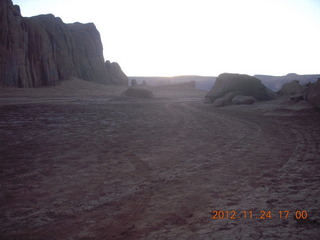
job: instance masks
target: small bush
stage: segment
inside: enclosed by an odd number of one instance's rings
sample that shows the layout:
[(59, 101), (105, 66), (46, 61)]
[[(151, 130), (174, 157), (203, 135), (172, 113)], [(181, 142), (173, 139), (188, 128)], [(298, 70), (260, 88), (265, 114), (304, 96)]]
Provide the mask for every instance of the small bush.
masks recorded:
[(152, 91), (148, 89), (143, 88), (129, 87), (129, 88), (125, 90), (122, 94), (126, 96), (134, 97), (145, 98), (153, 98), (154, 96)]

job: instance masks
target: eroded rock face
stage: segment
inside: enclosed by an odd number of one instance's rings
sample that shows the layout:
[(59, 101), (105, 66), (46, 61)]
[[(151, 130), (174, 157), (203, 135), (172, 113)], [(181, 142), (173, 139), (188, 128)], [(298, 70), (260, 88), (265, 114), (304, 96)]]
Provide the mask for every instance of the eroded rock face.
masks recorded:
[(216, 107), (222, 107), (226, 105), (224, 98), (225, 97), (221, 97), (217, 99), (213, 102), (213, 106)]
[(248, 75), (240, 74), (235, 74), (226, 73), (219, 75), (214, 85), (205, 97), (208, 98), (213, 102), (217, 99), (222, 97), (226, 95), (227, 93), (232, 92), (236, 95), (252, 96), (258, 100), (269, 100), (275, 97), (275, 94), (269, 89), (262, 84), (260, 80), (254, 77)]
[(70, 24), (64, 24), (60, 18), (55, 17), (51, 14), (25, 18), (21, 16), (19, 6), (13, 5), (12, 0), (0, 0), (0, 7), (0, 82), (3, 86), (26, 87), (36, 87), (54, 84), (59, 81), (73, 76), (87, 80), (106, 84), (120, 81), (118, 82), (125, 85), (124, 73), (120, 74), (118, 65), (114, 66), (117, 77), (115, 79), (109, 72), (105, 64), (103, 56), (103, 49), (99, 33), (93, 23), (85, 24), (78, 23)]
[[(0, 79), (3, 85), (13, 85), (17, 86), (22, 84), (21, 79), (22, 75), (27, 74), (25, 67), (26, 58), (24, 58), (25, 54), (26, 41), (24, 40), (28, 38), (27, 32), (22, 32), (21, 30), (26, 27), (21, 17), (20, 10), (19, 6), (13, 6), (12, 2), (7, 0), (2, 0), (0, 3), (0, 65)], [(17, 65), (17, 62), (22, 63)]]
[(231, 92), (229, 93), (228, 93), (224, 96), (217, 99), (213, 102), (213, 106), (217, 107), (221, 107), (225, 106), (230, 105), (232, 104), (232, 100), (235, 96), (236, 95), (232, 92)]
[(125, 73), (122, 70), (119, 64), (115, 62), (106, 61), (105, 65), (109, 76), (110, 81), (113, 83), (125, 85), (128, 85), (129, 80)]
[(310, 86), (303, 92), (303, 96), (304, 100), (308, 101), (311, 104), (316, 107), (320, 108), (320, 79), (318, 79), (318, 80), (315, 84)]
[(307, 88), (304, 86), (299, 84), (299, 81), (295, 80), (288, 83), (285, 83), (282, 87), (280, 91), (279, 89), (278, 95), (281, 96), (290, 96), (295, 95), (302, 94), (302, 92)]
[(246, 96), (239, 95), (235, 96), (232, 100), (232, 104), (235, 105), (251, 105), (258, 101), (253, 97), (251, 96)]

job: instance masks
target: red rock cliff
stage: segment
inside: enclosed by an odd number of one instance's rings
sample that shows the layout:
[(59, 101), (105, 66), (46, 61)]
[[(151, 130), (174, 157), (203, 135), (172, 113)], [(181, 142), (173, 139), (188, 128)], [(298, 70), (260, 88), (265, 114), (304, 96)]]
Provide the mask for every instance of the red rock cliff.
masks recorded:
[(4, 86), (25, 87), (36, 87), (50, 85), (54, 84), (59, 81), (73, 76), (87, 80), (106, 84), (111, 83), (128, 84), (128, 79), (117, 64), (112, 74), (104, 61), (103, 54), (103, 49), (99, 33), (93, 23), (84, 24), (78, 23), (70, 24), (66, 24), (59, 18), (50, 15), (43, 15), (27, 18), (21, 16), (19, 6), (13, 5), (12, 0), (0, 0), (0, 84)]

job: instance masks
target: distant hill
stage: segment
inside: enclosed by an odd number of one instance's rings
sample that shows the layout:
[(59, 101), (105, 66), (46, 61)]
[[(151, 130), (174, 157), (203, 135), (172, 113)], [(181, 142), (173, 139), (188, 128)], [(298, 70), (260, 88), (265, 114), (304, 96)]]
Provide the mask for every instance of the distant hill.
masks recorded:
[(165, 77), (148, 77), (130, 76), (129, 79), (129, 83), (132, 79), (136, 79), (137, 83), (140, 84), (144, 81), (148, 84), (146, 85), (155, 86), (162, 86), (171, 85), (190, 82), (195, 80), (195, 87), (196, 89), (205, 90), (209, 91), (213, 85), (215, 81), (216, 77), (204, 76), (199, 76), (187, 75), (185, 76)]
[[(163, 77), (149, 77), (133, 76), (129, 77), (129, 83), (132, 79), (136, 79), (137, 83), (140, 84), (144, 81), (151, 86), (163, 86), (175, 84), (184, 83), (192, 81), (196, 81), (196, 89), (204, 90), (209, 91), (212, 87), (215, 82), (217, 77), (210, 76), (185, 75), (187, 76)], [(319, 77), (320, 79), (320, 74), (306, 75), (299, 75), (294, 73), (290, 73), (284, 76), (259, 75), (254, 75), (254, 77), (260, 79), (263, 84), (270, 89), (274, 91), (280, 90), (284, 83), (290, 82), (294, 80), (298, 80), (300, 84), (305, 84), (309, 82), (316, 82)]]
[(316, 82), (319, 77), (320, 79), (320, 74), (306, 75), (300, 75), (293, 73), (291, 73), (284, 76), (279, 76), (259, 75), (255, 75), (253, 76), (261, 80), (263, 84), (269, 88), (274, 91), (277, 91), (281, 89), (281, 88), (285, 83), (290, 82), (294, 80), (298, 80), (301, 85), (305, 84), (309, 82)]

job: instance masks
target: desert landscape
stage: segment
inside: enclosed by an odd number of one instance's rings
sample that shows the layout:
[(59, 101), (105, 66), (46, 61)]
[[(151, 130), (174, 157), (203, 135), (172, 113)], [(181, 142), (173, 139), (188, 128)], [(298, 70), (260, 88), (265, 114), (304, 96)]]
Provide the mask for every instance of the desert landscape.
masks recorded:
[[(299, 58), (299, 52), (282, 51), (288, 44), (276, 44), (283, 39), (281, 23), (284, 15), (270, 4), (266, 15), (263, 6), (240, 5), (232, 15), (224, 1), (209, 1), (203, 6), (194, 1), (184, 5), (184, 13), (177, 1), (157, 1), (157, 5), (128, 1), (124, 4), (130, 11), (126, 12), (114, 1), (109, 1), (102, 18), (95, 18), (103, 8), (95, 1), (78, 1), (75, 8), (69, 0), (59, 4), (43, 0), (44, 12), (66, 10), (68, 15), (82, 16), (81, 11), (100, 22), (105, 36), (118, 47), (119, 56), (134, 73), (143, 72), (148, 73), (181, 71), (211, 73), (211, 69), (237, 69), (215, 75), (135, 75), (127, 75), (117, 63), (104, 58), (102, 41), (95, 23), (65, 22), (51, 13), (25, 17), (21, 15), (20, 7), (9, 0), (0, 0), (0, 11), (0, 240), (27, 240), (68, 239), (72, 240), (107, 239), (139, 240), (168, 239), (208, 240), (215, 239), (318, 239), (320, 235), (320, 76), (315, 70), (318, 66), (307, 57)], [(285, 68), (313, 72), (309, 74), (290, 73), (282, 76), (245, 74), (248, 66), (254, 70)], [(269, 31), (269, 15), (276, 19), (277, 11), (281, 14), (273, 26), (281, 30), (275, 35)], [(32, 10), (42, 5), (24, 1), (26, 9)], [(312, 31), (297, 40), (307, 39), (310, 47), (312, 36)], [(252, 21), (252, 9), (257, 9), (258, 20)], [(308, 68), (299, 68), (300, 58)], [(295, 38), (290, 38), (290, 42), (296, 50)], [(311, 46), (313, 56), (320, 55)], [(134, 12), (134, 17), (124, 18), (129, 14)], [(289, 14), (292, 20), (300, 18)], [(140, 11), (147, 6), (148, 12)], [(274, 52), (274, 46), (281, 48)], [(284, 62), (283, 56), (290, 56)]]
[[(154, 99), (134, 98), (120, 95), (125, 87), (104, 86), (77, 79), (65, 81), (58, 86), (36, 89), (1, 89), (1, 141), (1, 239), (316, 239), (320, 232), (319, 214), (320, 126), (320, 111), (305, 102), (295, 102), (285, 99), (219, 108), (204, 103), (205, 91), (187, 88), (154, 87)], [(237, 211), (237, 219), (213, 219), (212, 211)], [(296, 211), (307, 211), (309, 218), (297, 220), (293, 218)], [(261, 211), (272, 211), (272, 218), (260, 219)], [(253, 211), (253, 218), (244, 218), (243, 211)], [(280, 217), (278, 211), (290, 211), (288, 218)], [(70, 88), (76, 84), (78, 88)]]

